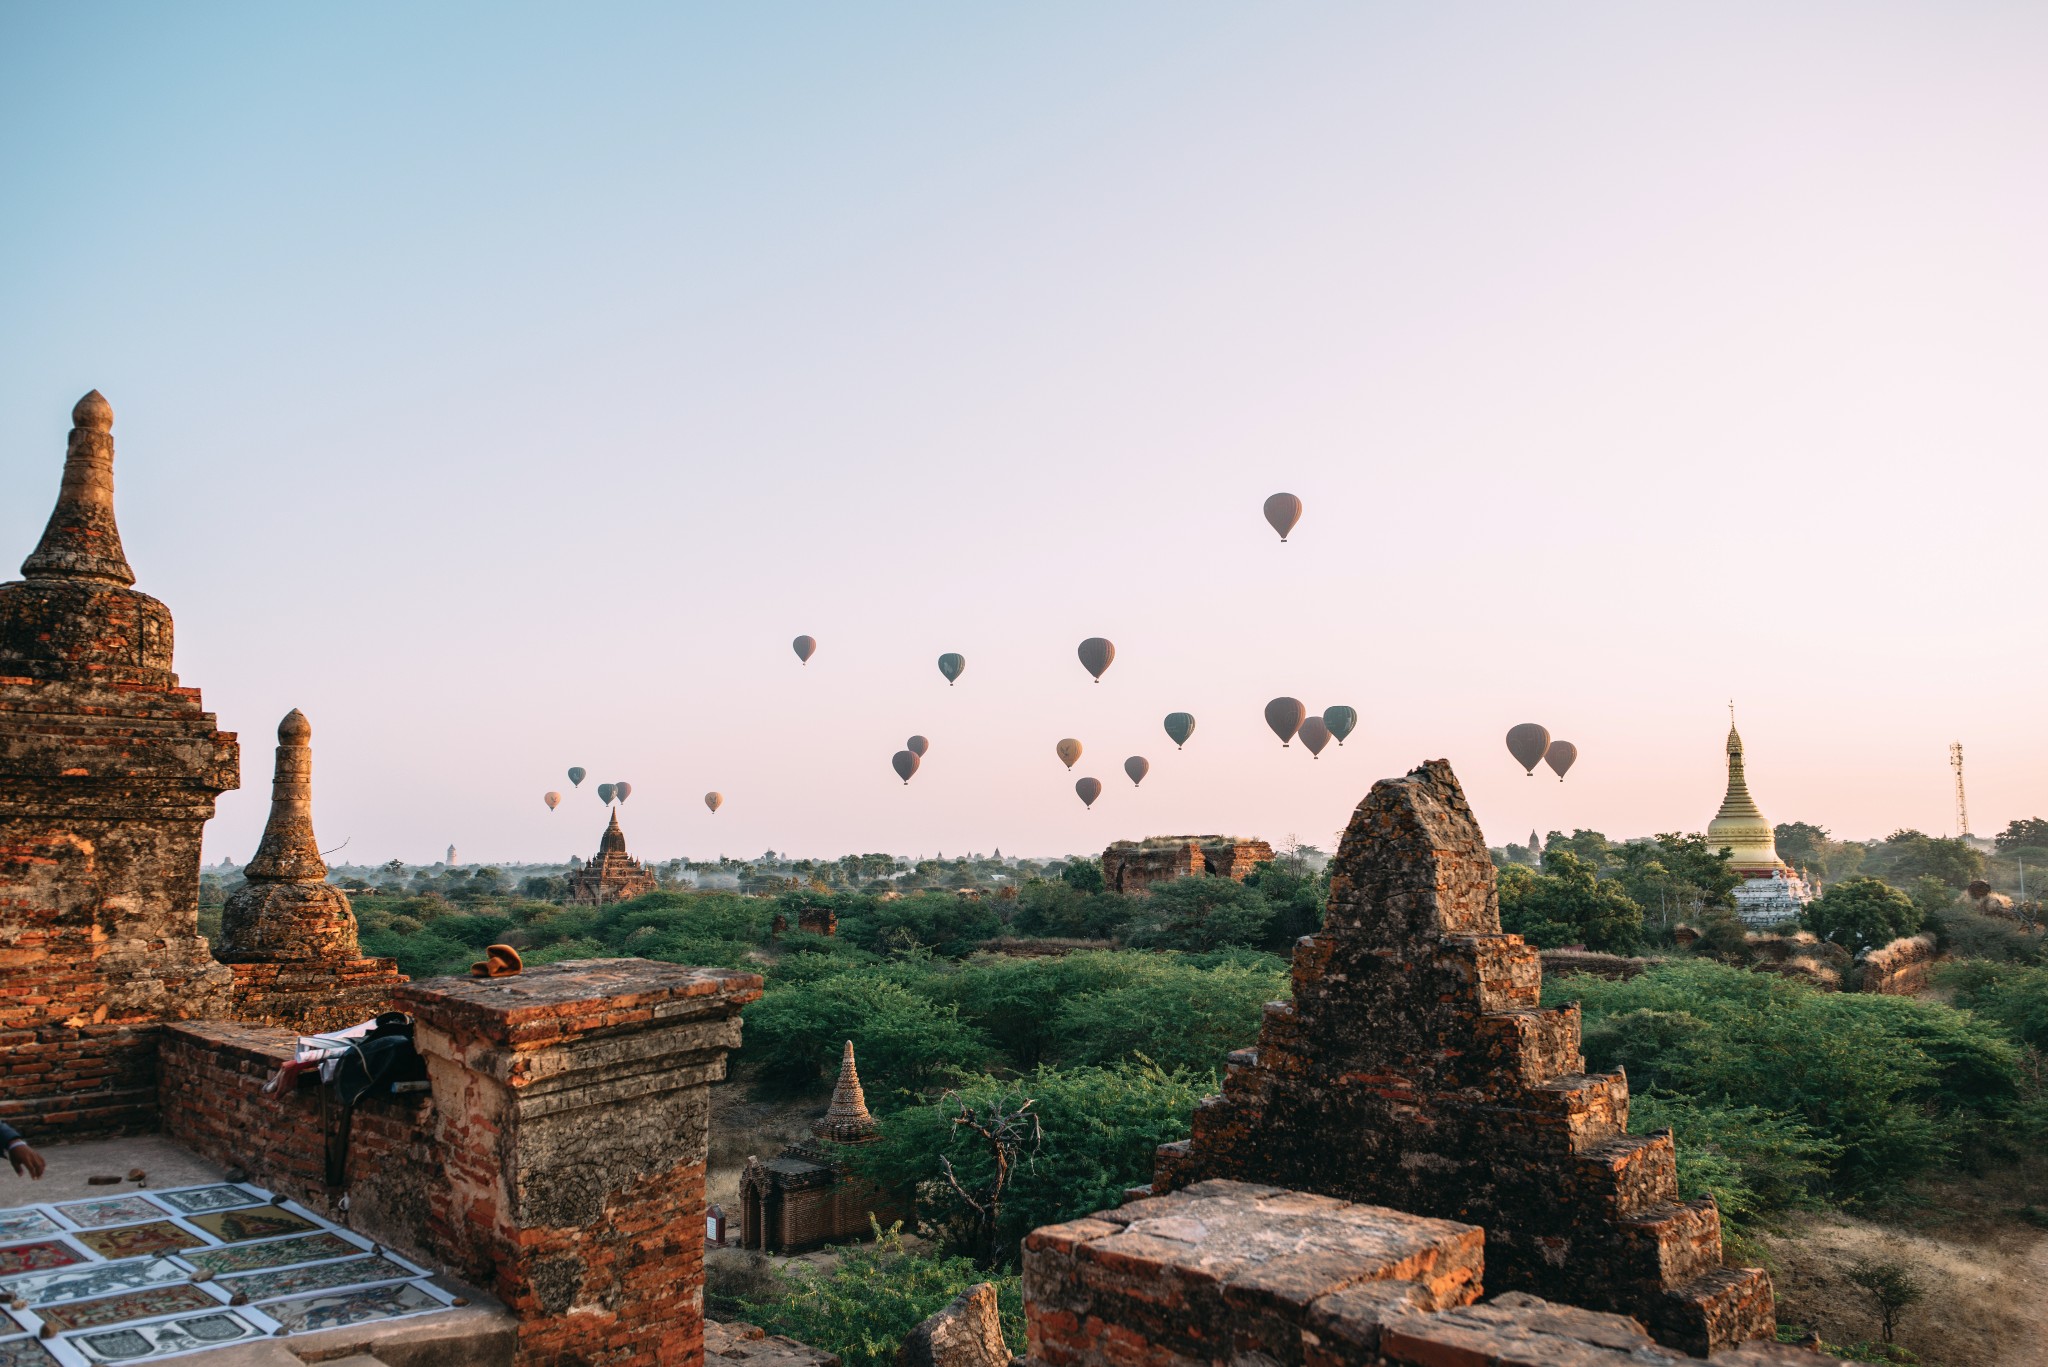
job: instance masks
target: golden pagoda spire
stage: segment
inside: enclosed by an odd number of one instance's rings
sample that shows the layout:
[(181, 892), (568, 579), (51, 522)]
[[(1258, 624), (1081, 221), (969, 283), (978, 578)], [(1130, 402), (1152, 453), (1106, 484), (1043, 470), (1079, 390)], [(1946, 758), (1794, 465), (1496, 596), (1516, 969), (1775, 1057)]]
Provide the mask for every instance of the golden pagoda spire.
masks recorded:
[(1730, 700), (1730, 730), (1726, 739), (1727, 785), (1723, 803), (1707, 830), (1709, 849), (1731, 849), (1733, 869), (1747, 877), (1769, 876), (1772, 870), (1785, 868), (1776, 851), (1773, 827), (1754, 801), (1746, 785), (1743, 742), (1735, 725), (1733, 704)]

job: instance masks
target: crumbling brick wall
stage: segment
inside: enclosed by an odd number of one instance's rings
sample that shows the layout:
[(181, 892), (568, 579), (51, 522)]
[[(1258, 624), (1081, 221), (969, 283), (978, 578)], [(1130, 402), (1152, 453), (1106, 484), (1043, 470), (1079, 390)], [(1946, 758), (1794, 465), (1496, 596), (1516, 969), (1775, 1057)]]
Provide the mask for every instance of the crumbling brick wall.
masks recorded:
[(1905, 996), (1917, 995), (1928, 987), (1940, 956), (1935, 937), (1928, 934), (1897, 938), (1883, 946), (1864, 952), (1857, 964), (1857, 990), (1866, 993)]
[(1262, 840), (1210, 835), (1199, 836), (1152, 837), (1141, 841), (1119, 841), (1107, 847), (1101, 859), (1106, 887), (1111, 891), (1128, 894), (1141, 894), (1154, 883), (1200, 874), (1243, 881), (1258, 864), (1274, 859), (1271, 845)]
[(1670, 1134), (1628, 1135), (1628, 1088), (1622, 1074), (1586, 1074), (1576, 1006), (1544, 1009), (1537, 951), (1500, 930), (1494, 871), (1482, 836), (1449, 765), (1434, 760), (1401, 779), (1378, 782), (1355, 812), (1334, 865), (1325, 928), (1300, 942), (1293, 957), (1293, 1001), (1269, 1004), (1258, 1045), (1231, 1055), (1223, 1092), (1197, 1108), (1190, 1140), (1162, 1147), (1152, 1190), (1165, 1193), (1213, 1176), (1260, 1182), (1484, 1225), (1492, 1286), (1641, 1316), (1662, 1341), (1699, 1352), (1772, 1332), (1769, 1279), (1759, 1270), (1723, 1268), (1718, 1211), (1710, 1198), (1680, 1202)]

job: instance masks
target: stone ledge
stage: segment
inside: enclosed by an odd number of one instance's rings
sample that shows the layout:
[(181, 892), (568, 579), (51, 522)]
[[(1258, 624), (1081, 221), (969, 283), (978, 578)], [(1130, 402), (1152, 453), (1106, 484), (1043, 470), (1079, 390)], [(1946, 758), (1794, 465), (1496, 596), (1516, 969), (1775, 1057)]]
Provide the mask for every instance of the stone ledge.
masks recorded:
[(733, 970), (689, 967), (638, 959), (596, 959), (545, 965), (505, 978), (441, 978), (407, 984), (393, 992), (394, 1005), (449, 1033), (460, 1031), (483, 1044), (513, 1051), (542, 1049), (592, 1035), (643, 1028), (653, 1023), (729, 1014), (760, 996), (764, 980), (757, 974)]

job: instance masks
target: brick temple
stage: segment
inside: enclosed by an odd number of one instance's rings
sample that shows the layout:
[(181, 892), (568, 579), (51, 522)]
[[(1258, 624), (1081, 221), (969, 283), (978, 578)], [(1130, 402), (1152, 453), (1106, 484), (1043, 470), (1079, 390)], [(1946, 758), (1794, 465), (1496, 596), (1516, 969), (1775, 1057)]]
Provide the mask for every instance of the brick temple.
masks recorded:
[(625, 840), (616, 809), (613, 808), (597, 854), (588, 863), (570, 875), (568, 900), (570, 904), (597, 906), (606, 905), (654, 891), (658, 886), (656, 878), (627, 853)]
[(831, 1243), (868, 1238), (874, 1221), (886, 1227), (899, 1220), (914, 1220), (911, 1203), (900, 1194), (884, 1192), (854, 1176), (836, 1147), (864, 1145), (880, 1139), (881, 1126), (869, 1113), (857, 1070), (853, 1043), (847, 1040), (833, 1096), (826, 1112), (811, 1127), (816, 1142), (791, 1145), (771, 1159), (750, 1158), (741, 1177), (742, 1246), (771, 1253), (798, 1254)]
[(1106, 848), (1101, 858), (1106, 888), (1111, 891), (1139, 895), (1154, 883), (1192, 876), (1218, 876), (1242, 882), (1259, 864), (1274, 859), (1273, 847), (1264, 840), (1213, 836), (1151, 837), (1141, 841), (1118, 841)]

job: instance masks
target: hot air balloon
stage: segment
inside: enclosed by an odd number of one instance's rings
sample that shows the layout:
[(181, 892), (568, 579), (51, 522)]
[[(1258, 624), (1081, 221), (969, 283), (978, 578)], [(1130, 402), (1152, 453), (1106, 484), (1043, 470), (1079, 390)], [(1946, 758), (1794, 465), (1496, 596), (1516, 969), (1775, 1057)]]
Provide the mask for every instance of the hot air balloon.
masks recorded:
[(1082, 744), (1077, 739), (1066, 738), (1059, 741), (1056, 746), (1056, 754), (1063, 764), (1070, 770), (1083, 752)]
[(1101, 677), (1114, 660), (1115, 650), (1114, 644), (1104, 638), (1092, 637), (1082, 642), (1077, 651), (1080, 661), (1098, 683)]
[(940, 656), (938, 660), (939, 671), (947, 678), (950, 687), (964, 671), (966, 662), (963, 655), (956, 653), (948, 653)]
[(1192, 714), (1177, 712), (1166, 716), (1164, 723), (1165, 729), (1170, 738), (1174, 740), (1177, 748), (1181, 748), (1192, 734), (1197, 723)]
[(724, 799), (722, 793), (714, 791), (705, 793), (704, 800), (709, 810), (715, 813), (723, 805)]
[(596, 790), (601, 802), (609, 805), (613, 800), (616, 792), (615, 785), (609, 783), (599, 784)]
[(1325, 748), (1331, 738), (1331, 731), (1320, 716), (1309, 716), (1299, 726), (1298, 737), (1315, 758), (1319, 758), (1320, 751)]
[(1141, 756), (1130, 756), (1124, 763), (1124, 770), (1135, 786), (1139, 786), (1149, 771), (1149, 762)]
[(570, 780), (573, 787), (579, 787), (588, 772), (583, 767), (572, 767), (567, 772), (567, 776)]
[(552, 811), (557, 808), (562, 799), (562, 795), (556, 791), (550, 791), (544, 794), (544, 801), (548, 809)]
[(1358, 715), (1355, 709), (1349, 706), (1337, 705), (1326, 709), (1322, 715), (1322, 721), (1341, 748), (1344, 741), (1355, 728)]
[(806, 665), (816, 649), (816, 642), (814, 638), (808, 635), (800, 635), (793, 640), (792, 646), (800, 661)]
[(621, 781), (613, 785), (616, 799), (622, 804), (630, 795), (633, 786), (628, 782)]
[(928, 752), (930, 742), (923, 735), (912, 735), (906, 743), (906, 748), (921, 758)]
[(1100, 781), (1091, 777), (1084, 777), (1076, 782), (1075, 789), (1086, 807), (1092, 807), (1092, 803), (1100, 796), (1102, 789)]
[(1285, 748), (1301, 726), (1307, 711), (1299, 700), (1289, 697), (1280, 697), (1270, 701), (1266, 706), (1264, 715), (1268, 725), (1281, 740)]
[(920, 756), (912, 750), (904, 749), (895, 753), (892, 758), (892, 766), (907, 787), (910, 778), (919, 770)]
[(1531, 774), (1536, 764), (1541, 761), (1550, 743), (1549, 734), (1546, 728), (1533, 723), (1524, 723), (1511, 728), (1506, 737), (1507, 746), (1512, 756)]
[(1265, 518), (1278, 534), (1284, 543), (1301, 516), (1303, 505), (1299, 498), (1290, 493), (1274, 493), (1264, 502), (1263, 511)]
[(1566, 773), (1575, 761), (1577, 753), (1576, 747), (1573, 743), (1560, 740), (1550, 741), (1543, 757), (1562, 782)]

